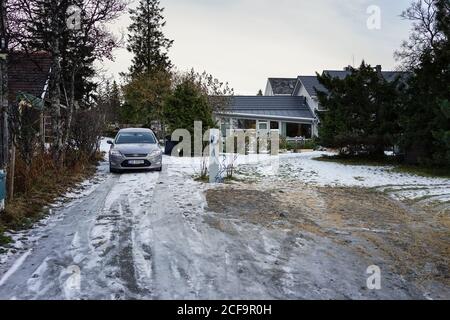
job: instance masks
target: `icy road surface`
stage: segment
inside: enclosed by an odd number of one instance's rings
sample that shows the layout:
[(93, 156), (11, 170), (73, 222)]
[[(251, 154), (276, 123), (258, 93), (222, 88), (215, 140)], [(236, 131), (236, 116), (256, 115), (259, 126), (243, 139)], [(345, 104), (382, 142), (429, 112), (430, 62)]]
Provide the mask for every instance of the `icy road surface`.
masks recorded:
[[(290, 230), (281, 223), (274, 227), (252, 223), (231, 214), (222, 216), (220, 212), (208, 211), (205, 195), (208, 186), (194, 181), (192, 175), (199, 165), (178, 159), (165, 158), (164, 172), (140, 172), (117, 175), (109, 174), (106, 162), (102, 163), (95, 178), (83, 184), (82, 189), (68, 194), (69, 198), (54, 205), (48, 218), (38, 224), (32, 230), (11, 234), (16, 241), (7, 254), (0, 255), (0, 299), (289, 299), (314, 298), (319, 299), (434, 298), (409, 286), (402, 277), (392, 273), (383, 276), (383, 290), (371, 291), (366, 289), (367, 267), (381, 261), (376, 257), (361, 257), (348, 246), (339, 246), (326, 237)], [(345, 184), (361, 184), (368, 187), (398, 186), (401, 181), (400, 176), (389, 176), (378, 169), (347, 167), (332, 164), (315, 162), (309, 156), (299, 159), (285, 158), (280, 171), (293, 179), (306, 179), (308, 183), (336, 184), (340, 180)], [(448, 181), (405, 177), (404, 185), (434, 185), (433, 190), (444, 189), (431, 195), (448, 197)], [(264, 165), (249, 162), (241, 171), (249, 176), (254, 171), (265, 177)], [(448, 287), (443, 286), (436, 297), (443, 298)]]

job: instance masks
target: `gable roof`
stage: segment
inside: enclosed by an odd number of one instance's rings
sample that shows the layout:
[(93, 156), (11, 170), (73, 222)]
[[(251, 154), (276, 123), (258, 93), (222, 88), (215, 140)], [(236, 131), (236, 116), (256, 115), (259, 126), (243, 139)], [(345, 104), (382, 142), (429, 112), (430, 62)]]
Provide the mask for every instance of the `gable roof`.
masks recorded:
[(51, 67), (51, 58), (49, 54), (44, 52), (40, 52), (31, 54), (19, 53), (10, 53), (8, 61), (8, 85), (10, 101), (16, 101), (16, 96), (20, 93), (30, 94), (38, 98), (42, 98), (49, 75)]
[(291, 95), (294, 91), (295, 86), (297, 82), (297, 79), (293, 78), (269, 78), (268, 80), (272, 88), (273, 94), (276, 95)]
[(270, 119), (301, 120), (314, 120), (314, 117), (306, 102), (306, 98), (297, 96), (233, 96), (230, 101), (230, 105), (222, 114), (230, 116), (247, 117), (261, 119)]
[[(396, 77), (403, 77), (403, 76), (408, 73), (403, 72), (391, 71), (381, 71), (381, 73), (385, 80), (389, 82), (392, 82), (398, 78)], [(351, 71), (343, 70), (324, 70), (323, 72), (329, 75), (334, 78), (344, 79), (351, 74)]]
[[(311, 95), (309, 96), (315, 96), (317, 95), (316, 91), (322, 91), (326, 92), (327, 91), (325, 87), (319, 82), (317, 76), (299, 76), (298, 79), (299, 83), (304, 86), (306, 91)], [(300, 87), (298, 86), (297, 85), (296, 90), (298, 89), (299, 91)]]
[[(299, 76), (298, 79), (299, 83), (303, 85), (307, 91), (311, 96), (316, 96), (318, 91), (327, 92), (327, 89), (321, 84), (316, 76)], [(407, 72), (387, 71), (381, 71), (382, 75), (386, 81), (391, 82), (395, 81), (399, 77), (403, 79), (409, 74)], [(334, 78), (344, 79), (351, 74), (351, 71), (341, 70), (325, 70), (322, 72)], [(294, 94), (297, 94), (301, 86), (297, 85)]]

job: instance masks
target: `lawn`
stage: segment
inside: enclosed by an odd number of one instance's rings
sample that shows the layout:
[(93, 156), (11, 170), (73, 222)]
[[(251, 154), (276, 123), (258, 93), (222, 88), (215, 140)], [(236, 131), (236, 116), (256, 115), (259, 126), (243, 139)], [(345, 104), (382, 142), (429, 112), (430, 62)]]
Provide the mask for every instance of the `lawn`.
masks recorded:
[(364, 157), (352, 157), (337, 155), (333, 156), (323, 156), (313, 159), (317, 161), (340, 163), (338, 164), (357, 166), (393, 166), (392, 172), (402, 173), (406, 173), (420, 176), (425, 177), (431, 177), (450, 178), (450, 168), (440, 167), (434, 167), (414, 165), (409, 165), (401, 164), (397, 158), (391, 156), (387, 156), (383, 158), (379, 158), (375, 159)]

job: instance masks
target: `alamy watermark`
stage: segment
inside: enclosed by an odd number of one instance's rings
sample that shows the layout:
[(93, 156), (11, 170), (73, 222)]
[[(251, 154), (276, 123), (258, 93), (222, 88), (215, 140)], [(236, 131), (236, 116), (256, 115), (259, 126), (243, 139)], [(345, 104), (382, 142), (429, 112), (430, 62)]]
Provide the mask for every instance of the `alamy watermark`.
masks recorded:
[(373, 265), (368, 267), (366, 272), (369, 276), (370, 275), (367, 279), (366, 285), (369, 290), (381, 290), (381, 268), (375, 265)]
[(367, 28), (370, 30), (380, 30), (382, 25), (381, 14), (381, 8), (376, 5), (372, 5), (368, 7), (366, 12), (369, 16), (367, 20)]
[(179, 143), (173, 148), (171, 153), (172, 157), (182, 157), (194, 159), (203, 158), (208, 162), (205, 166), (209, 167), (209, 171), (211, 179), (219, 182), (223, 173), (239, 159), (239, 164), (251, 163), (252, 161), (267, 160), (268, 164), (267, 172), (275, 174), (279, 169), (280, 134), (279, 130), (232, 129), (226, 130), (226, 133), (218, 129), (210, 129), (204, 132), (201, 120), (194, 123), (194, 128), (193, 137), (189, 130), (185, 129), (177, 129), (172, 133), (171, 140)]
[(72, 6), (69, 6), (66, 12), (66, 17), (67, 15), (66, 22), (67, 27), (69, 30), (76, 31), (81, 30), (81, 15), (82, 11), (81, 8), (75, 5), (70, 5)]
[(73, 265), (66, 268), (63, 273), (63, 278), (65, 279), (63, 285), (64, 294), (67, 299), (73, 299), (79, 296), (79, 295), (81, 291), (81, 271), (80, 267), (76, 265)]

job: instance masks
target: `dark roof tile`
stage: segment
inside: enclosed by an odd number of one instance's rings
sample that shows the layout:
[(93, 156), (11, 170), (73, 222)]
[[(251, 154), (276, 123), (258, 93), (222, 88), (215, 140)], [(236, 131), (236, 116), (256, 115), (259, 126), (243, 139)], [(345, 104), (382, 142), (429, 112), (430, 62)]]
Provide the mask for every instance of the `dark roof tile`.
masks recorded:
[(306, 99), (303, 97), (287, 96), (236, 96), (231, 98), (231, 102), (227, 112), (229, 114), (253, 116), (257, 118), (270, 118), (274, 119), (281, 118), (288, 118), (293, 120), (301, 118), (302, 119), (315, 119), (306, 103)]
[[(316, 96), (318, 91), (327, 92), (327, 90), (318, 80), (316, 76), (299, 76), (298, 79), (304, 86), (305, 88), (311, 96)], [(382, 71), (383, 77), (389, 82), (393, 82), (399, 77), (404, 79), (409, 74), (405, 72), (387, 71)], [(334, 78), (345, 79), (352, 72), (343, 70), (326, 70), (323, 72)]]

